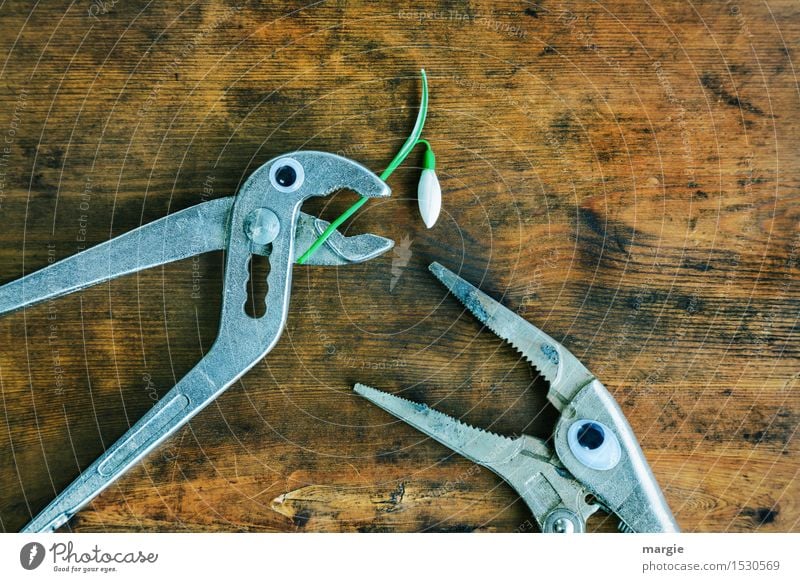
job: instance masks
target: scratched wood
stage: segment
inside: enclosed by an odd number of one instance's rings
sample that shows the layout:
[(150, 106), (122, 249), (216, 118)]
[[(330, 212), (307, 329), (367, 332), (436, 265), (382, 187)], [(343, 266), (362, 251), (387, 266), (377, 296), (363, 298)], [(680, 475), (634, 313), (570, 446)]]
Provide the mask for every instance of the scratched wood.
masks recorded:
[[(706, 2), (453, 2), (400, 4), (344, 2), (274, 7), (241, 1), (141, 3), (88, 1), (2, 4), (0, 280), (8, 281), (162, 216), (212, 198), (231, 195), (254, 169), (277, 154), (301, 148), (339, 152), (378, 170), (392, 157), (414, 122), (422, 66), (429, 72), (431, 100), (425, 135), (435, 146), (444, 199), (441, 221), (428, 231), (416, 214), (415, 192), (420, 160), (415, 156), (390, 179), (393, 198), (368, 205), (346, 228), (391, 236), (397, 250), (368, 264), (338, 269), (297, 267), (288, 327), (272, 353), (183, 429), (63, 528), (84, 531), (534, 531), (527, 508), (495, 476), (438, 446), (350, 393), (356, 380), (404, 395), (498, 432), (547, 436), (558, 414), (545, 403), (546, 384), (511, 349), (483, 331), (425, 270), (433, 259), (455, 269), (566, 344), (606, 383), (620, 402), (684, 531), (798, 531), (798, 273), (800, 203), (797, 60), (800, 8), (794, 0)], [(213, 342), (218, 324), (223, 258), (220, 252), (98, 286), (0, 319), (0, 529), (17, 531), (190, 369)], [(309, 203), (305, 209), (332, 219), (354, 199), (351, 193)], [(613, 531), (616, 521), (602, 515), (589, 523), (594, 530)]]

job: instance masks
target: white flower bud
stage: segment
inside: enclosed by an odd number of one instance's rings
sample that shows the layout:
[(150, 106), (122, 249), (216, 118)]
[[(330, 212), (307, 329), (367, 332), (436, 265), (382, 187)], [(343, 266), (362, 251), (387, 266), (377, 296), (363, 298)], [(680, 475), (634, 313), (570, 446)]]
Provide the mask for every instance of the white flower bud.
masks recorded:
[(424, 169), (421, 174), (418, 189), (418, 203), (421, 216), (428, 229), (433, 227), (437, 220), (441, 209), (441, 187), (434, 169)]

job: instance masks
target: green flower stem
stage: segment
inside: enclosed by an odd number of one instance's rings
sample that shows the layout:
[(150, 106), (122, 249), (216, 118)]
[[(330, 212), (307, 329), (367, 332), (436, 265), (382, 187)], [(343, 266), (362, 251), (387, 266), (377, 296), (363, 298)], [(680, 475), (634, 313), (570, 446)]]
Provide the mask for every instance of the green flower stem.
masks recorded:
[[(421, 72), (422, 80), (422, 95), (420, 107), (416, 122), (411, 134), (390, 163), (380, 176), (384, 182), (405, 159), (416, 145), (421, 141), (429, 147), (426, 151), (426, 161), (428, 152), (432, 152), (428, 143), (420, 138), (427, 114), (428, 104), (428, 90), (426, 73), (423, 68)], [(329, 225), (326, 229), (301, 257), (297, 258), (297, 263), (303, 265), (333, 233), (336, 229), (365, 204), (368, 198), (362, 197)]]
[(425, 144), (426, 148), (423, 161), (423, 170), (428, 169), (435, 170), (435, 156), (432, 148), (430, 144), (427, 140), (423, 139), (418, 139), (417, 144), (421, 143)]

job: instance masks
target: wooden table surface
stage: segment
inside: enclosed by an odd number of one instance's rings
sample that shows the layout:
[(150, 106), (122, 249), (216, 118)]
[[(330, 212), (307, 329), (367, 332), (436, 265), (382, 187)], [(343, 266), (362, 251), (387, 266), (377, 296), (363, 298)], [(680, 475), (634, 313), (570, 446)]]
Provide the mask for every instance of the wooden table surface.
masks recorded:
[[(276, 349), (195, 419), (95, 500), (63, 529), (79, 531), (534, 531), (527, 508), (500, 479), (397, 422), (350, 391), (356, 380), (401, 394), (500, 433), (548, 436), (558, 413), (545, 402), (546, 383), (511, 349), (480, 326), (425, 270), (434, 259), (457, 271), (562, 341), (607, 385), (622, 406), (682, 528), (687, 531), (797, 531), (800, 505), (798, 482), (800, 205), (799, 103), (800, 5), (794, 0), (702, 2), (569, 1), (381, 3), (333, 2), (275, 7), (246, 0), (152, 3), (90, 0), (79, 2), (4, 2), (0, 8), (2, 67), (0, 126), (0, 280), (6, 282), (177, 210), (234, 193), (253, 170), (280, 153), (302, 148), (338, 152), (380, 171), (409, 133), (418, 108), (420, 67), (430, 75), (430, 111), (424, 134), (435, 147), (444, 207), (437, 226), (427, 231), (415, 207), (421, 150), (390, 178), (392, 199), (370, 203), (344, 227), (351, 233), (374, 232), (397, 240), (394, 251), (366, 264), (342, 268), (296, 267), (288, 324)], [(17, 531), (191, 369), (213, 342), (219, 322), (222, 254), (213, 253), (104, 284), (0, 318), (0, 530)], [(355, 199), (347, 192), (308, 203), (304, 209), (331, 220)], [(590, 520), (591, 530), (614, 530), (615, 520), (603, 515)]]

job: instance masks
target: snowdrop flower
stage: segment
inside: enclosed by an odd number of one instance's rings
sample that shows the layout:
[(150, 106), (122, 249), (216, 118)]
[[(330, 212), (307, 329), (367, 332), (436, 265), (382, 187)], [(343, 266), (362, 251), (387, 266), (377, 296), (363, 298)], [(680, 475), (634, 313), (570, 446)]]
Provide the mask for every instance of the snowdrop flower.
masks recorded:
[(418, 143), (424, 143), (426, 147), (423, 164), (423, 170), (421, 174), (418, 189), (418, 202), (420, 214), (427, 228), (432, 228), (436, 222), (440, 213), (441, 207), (441, 187), (435, 171), (435, 157), (430, 145), (426, 140), (420, 139)]
[[(390, 176), (420, 142), (425, 142), (427, 149), (425, 156), (424, 168), (418, 189), (421, 213), (428, 228), (432, 227), (438, 216), (441, 205), (441, 191), (434, 170), (435, 164), (434, 155), (427, 141), (420, 138), (428, 111), (428, 87), (426, 74), (423, 68), (421, 72), (422, 84), (422, 96), (416, 121), (413, 130), (398, 152), (386, 168), (380, 175), (380, 179), (384, 181)], [(295, 261), (299, 264), (303, 264), (315, 253), (336, 230), (343, 223), (367, 202), (370, 198), (362, 197), (330, 224), (301, 256)]]

